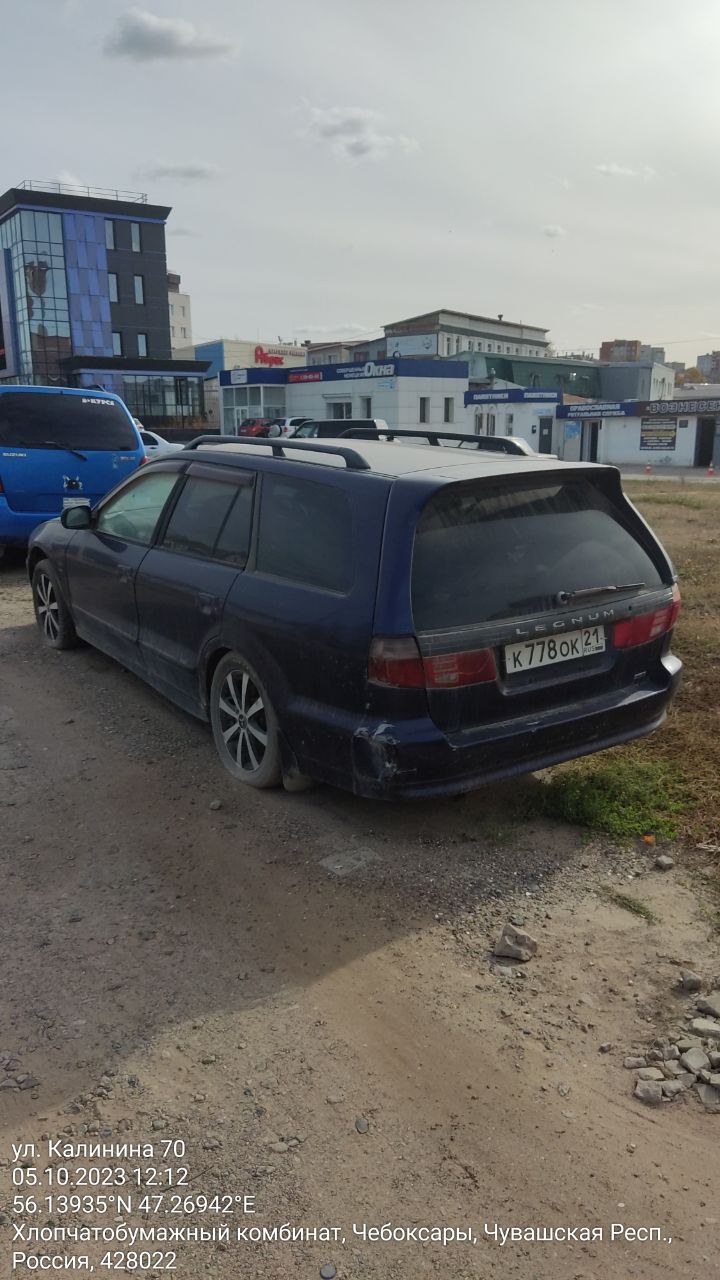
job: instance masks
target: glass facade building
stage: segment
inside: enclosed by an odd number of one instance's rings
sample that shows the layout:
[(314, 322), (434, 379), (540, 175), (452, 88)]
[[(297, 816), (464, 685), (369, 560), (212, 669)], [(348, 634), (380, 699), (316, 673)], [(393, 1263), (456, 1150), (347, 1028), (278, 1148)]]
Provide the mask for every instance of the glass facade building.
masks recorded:
[(202, 426), (204, 417), (203, 377), (208, 361), (174, 361), (171, 350), (164, 226), (171, 209), (148, 204), (146, 197), (131, 193), (103, 193), (48, 184), (25, 183), (0, 195), (0, 382), (45, 385), (78, 385), (110, 390), (124, 398), (133, 414), (149, 424)]

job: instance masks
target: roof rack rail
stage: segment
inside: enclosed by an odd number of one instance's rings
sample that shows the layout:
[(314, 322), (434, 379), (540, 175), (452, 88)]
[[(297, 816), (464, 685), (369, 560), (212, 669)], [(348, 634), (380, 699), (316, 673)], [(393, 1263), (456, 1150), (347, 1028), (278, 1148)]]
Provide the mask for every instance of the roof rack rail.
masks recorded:
[(320, 452), (342, 457), (345, 461), (348, 469), (355, 470), (370, 470), (370, 465), (355, 449), (312, 439), (302, 440), (238, 436), (201, 435), (185, 444), (184, 449), (195, 449), (208, 445), (241, 444), (264, 447), (270, 450), (273, 457), (286, 458), (285, 450), (289, 448), (299, 452)]
[(496, 437), (489, 437), (445, 431), (381, 428), (361, 428), (355, 427), (341, 433), (339, 438), (370, 439), (378, 440), (383, 437), (391, 441), (396, 438), (418, 438), (440, 448), (440, 441), (446, 439), (458, 442), (458, 448), (461, 443), (472, 443), (480, 450), (507, 454), (524, 453), (524, 449), (518, 445), (514, 438)]

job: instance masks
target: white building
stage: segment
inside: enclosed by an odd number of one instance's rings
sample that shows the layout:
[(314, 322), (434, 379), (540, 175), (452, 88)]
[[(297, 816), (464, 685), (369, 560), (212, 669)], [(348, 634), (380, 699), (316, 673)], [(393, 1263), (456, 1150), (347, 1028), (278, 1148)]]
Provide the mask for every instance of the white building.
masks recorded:
[(177, 349), (192, 346), (192, 327), (190, 295), (180, 290), (181, 278), (179, 274), (169, 272), (167, 276), (168, 288), (168, 299), (170, 322), (171, 348), (174, 354)]
[(395, 359), (382, 362), (350, 363), (282, 370), (254, 368), (226, 370), (220, 374), (222, 401), (222, 432), (234, 434), (241, 431), (243, 421), (250, 417), (306, 416), (315, 419), (382, 418), (394, 429), (421, 429), (426, 426), (458, 432), (466, 431), (464, 397), (467, 390), (467, 364), (460, 362), (425, 361), (414, 359)]
[[(643, 464), (659, 470), (664, 466), (707, 468), (711, 463), (720, 471), (720, 394), (710, 395), (681, 388), (675, 399), (649, 401), (631, 400), (619, 402), (586, 403), (558, 406), (556, 428), (560, 445), (560, 455), (567, 460), (582, 459), (619, 466)], [(720, 386), (710, 390), (720, 393)]]
[(493, 318), (443, 309), (435, 311), (396, 322), (384, 326), (386, 352), (388, 358), (407, 356), (442, 357), (453, 357), (465, 352), (513, 356), (545, 356), (551, 353), (546, 329), (517, 322), (506, 321), (502, 314)]

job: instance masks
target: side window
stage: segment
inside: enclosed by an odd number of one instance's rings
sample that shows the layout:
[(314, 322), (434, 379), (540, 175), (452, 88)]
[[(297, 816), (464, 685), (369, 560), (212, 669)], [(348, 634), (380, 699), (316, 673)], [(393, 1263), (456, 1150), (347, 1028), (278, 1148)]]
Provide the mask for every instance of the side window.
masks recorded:
[(338, 592), (348, 592), (353, 578), (353, 532), (352, 509), (347, 495), (337, 488), (312, 481), (294, 480), (265, 474), (263, 481), (258, 538), (257, 569), (275, 576)]
[(104, 505), (99, 514), (96, 526), (96, 531), (146, 545), (150, 544), (159, 517), (178, 479), (178, 473), (174, 471), (157, 473), (139, 478)]
[(213, 559), (244, 568), (247, 562), (250, 547), (254, 486), (245, 485), (237, 490), (236, 497), (218, 537), (213, 553)]
[(164, 549), (196, 557), (211, 558), (216, 541), (230, 510), (237, 493), (237, 487), (232, 483), (191, 476), (187, 480), (171, 515), (160, 544)]

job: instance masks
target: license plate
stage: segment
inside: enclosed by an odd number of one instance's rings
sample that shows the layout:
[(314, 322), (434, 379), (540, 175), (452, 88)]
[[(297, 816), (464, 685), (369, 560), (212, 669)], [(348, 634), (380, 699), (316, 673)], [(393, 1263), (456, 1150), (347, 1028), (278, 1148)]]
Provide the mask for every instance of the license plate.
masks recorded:
[(530, 641), (505, 646), (504, 652), (507, 675), (604, 652), (606, 647), (604, 628), (596, 626)]
[(65, 509), (76, 506), (90, 506), (89, 498), (77, 497), (63, 497), (62, 503), (63, 509)]

